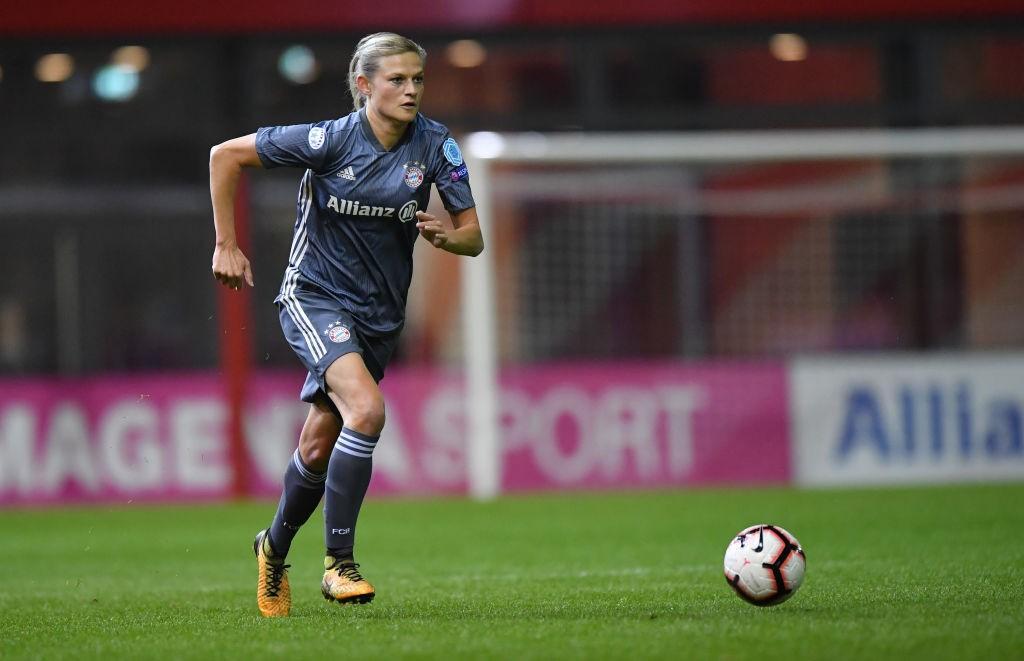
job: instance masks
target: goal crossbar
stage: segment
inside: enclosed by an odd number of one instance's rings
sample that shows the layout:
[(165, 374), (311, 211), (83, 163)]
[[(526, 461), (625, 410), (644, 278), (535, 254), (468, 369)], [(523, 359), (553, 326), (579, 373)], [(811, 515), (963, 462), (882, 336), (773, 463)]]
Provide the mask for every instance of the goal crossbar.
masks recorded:
[(824, 160), (859, 158), (946, 156), (991, 156), (1021, 154), (1024, 150), (1024, 128), (974, 127), (970, 128), (882, 130), (871, 129), (692, 133), (628, 133), (501, 134), (486, 132), (470, 134), (467, 139), (468, 152), (478, 159), (531, 163), (585, 163), (589, 161), (606, 161), (635, 163)]

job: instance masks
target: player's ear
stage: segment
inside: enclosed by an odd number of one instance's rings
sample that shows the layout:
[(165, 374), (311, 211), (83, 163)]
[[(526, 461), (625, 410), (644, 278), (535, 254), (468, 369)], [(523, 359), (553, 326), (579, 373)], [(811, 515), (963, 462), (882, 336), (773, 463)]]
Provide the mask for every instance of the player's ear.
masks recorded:
[(356, 86), (359, 92), (365, 96), (368, 96), (370, 92), (370, 82), (365, 75), (359, 74), (356, 79)]

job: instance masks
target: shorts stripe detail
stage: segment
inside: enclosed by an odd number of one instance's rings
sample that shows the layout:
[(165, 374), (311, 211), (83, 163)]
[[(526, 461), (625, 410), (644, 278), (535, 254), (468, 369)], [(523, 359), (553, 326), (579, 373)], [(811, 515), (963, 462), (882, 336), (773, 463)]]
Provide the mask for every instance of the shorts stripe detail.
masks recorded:
[(327, 353), (325, 346), (318, 334), (314, 325), (304, 311), (294, 293), (297, 286), (299, 271), (295, 268), (290, 268), (293, 272), (291, 276), (292, 281), (289, 294), (290, 297), (298, 314), (304, 322), (315, 343), (320, 355), (316, 358), (317, 362)]
[[(305, 341), (308, 350), (315, 363), (321, 359), (325, 352), (322, 353), (320, 347), (318, 346), (319, 340), (314, 331), (305, 325), (302, 319), (301, 311), (291, 294), (282, 295), (281, 300), (284, 305), (286, 310)], [(300, 312), (295, 311), (298, 308)]]
[(298, 449), (297, 448), (293, 454), (293, 462), (296, 468), (303, 478), (308, 482), (316, 485), (323, 484), (326, 480), (327, 475), (326, 471), (320, 474), (314, 473), (307, 469), (303, 464), (300, 457)]
[(290, 265), (286, 270), (285, 281), (282, 288), (283, 290), (280, 299), (288, 313), (304, 338), (308, 349), (315, 363), (326, 355), (326, 349), (315, 328), (303, 310), (294, 294), (295, 288), (299, 271)]

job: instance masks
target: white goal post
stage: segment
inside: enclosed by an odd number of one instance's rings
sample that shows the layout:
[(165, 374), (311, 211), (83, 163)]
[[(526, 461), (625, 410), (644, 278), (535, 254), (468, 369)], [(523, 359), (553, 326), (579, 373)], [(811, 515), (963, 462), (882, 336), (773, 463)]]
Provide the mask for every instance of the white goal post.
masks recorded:
[[(490, 212), (493, 207), (493, 169), (495, 163), (556, 165), (602, 163), (676, 163), (693, 164), (881, 158), (983, 156), (1024, 156), (1024, 127), (974, 128), (885, 130), (827, 130), (695, 133), (646, 133), (504, 134), (481, 132), (466, 136), (465, 153), (486, 245), (491, 245), (495, 220)], [(494, 251), (485, 249), (479, 257), (463, 262), (461, 297), (466, 372), (467, 444), (466, 450), (469, 494), (477, 500), (493, 499), (501, 490), (501, 444), (499, 424), (498, 353), (495, 298)]]

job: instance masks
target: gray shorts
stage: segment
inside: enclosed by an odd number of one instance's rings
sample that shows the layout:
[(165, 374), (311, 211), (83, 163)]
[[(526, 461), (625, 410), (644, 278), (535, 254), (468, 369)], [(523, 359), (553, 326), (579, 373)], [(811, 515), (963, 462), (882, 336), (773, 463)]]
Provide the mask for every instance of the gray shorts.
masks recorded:
[(287, 296), (282, 295), (275, 301), (278, 307), (281, 326), (287, 341), (308, 371), (300, 396), (303, 401), (312, 402), (319, 391), (326, 396), (325, 373), (332, 363), (345, 354), (355, 352), (360, 353), (369, 372), (376, 382), (380, 381), (398, 343), (398, 332), (380, 337), (365, 334), (350, 314), (341, 307), (338, 301), (324, 292), (314, 284), (300, 278)]

